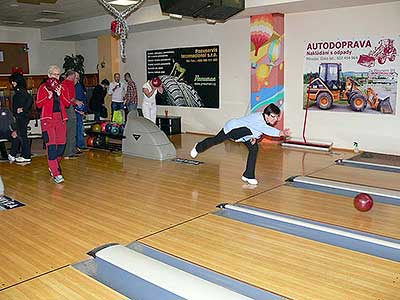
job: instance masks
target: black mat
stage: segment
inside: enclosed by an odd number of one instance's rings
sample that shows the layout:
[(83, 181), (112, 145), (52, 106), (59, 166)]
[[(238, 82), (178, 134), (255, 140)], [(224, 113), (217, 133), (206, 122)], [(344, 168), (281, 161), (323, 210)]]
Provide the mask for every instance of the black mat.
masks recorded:
[(0, 196), (0, 211), (4, 210), (8, 210), (24, 206), (26, 205), (8, 196), (3, 195), (5, 196)]
[(351, 161), (358, 161), (362, 162), (378, 164), (385, 165), (389, 165), (396, 166), (400, 167), (400, 156), (395, 155), (391, 155), (379, 153), (369, 152), (364, 152), (362, 153), (357, 155), (349, 159)]
[(179, 163), (191, 165), (199, 165), (205, 163), (200, 161), (194, 160), (181, 158), (177, 158), (172, 161), (175, 161), (177, 163)]

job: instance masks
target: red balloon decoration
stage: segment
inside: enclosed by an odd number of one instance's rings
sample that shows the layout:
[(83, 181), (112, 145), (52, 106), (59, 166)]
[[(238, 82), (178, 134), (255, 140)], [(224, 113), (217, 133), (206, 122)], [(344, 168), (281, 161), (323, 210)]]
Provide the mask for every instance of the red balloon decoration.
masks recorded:
[(11, 74), (15, 73), (19, 73), (19, 74), (23, 75), (23, 68), (21, 67), (14, 67), (16, 66), (12, 67)]
[(111, 26), (111, 31), (113, 34), (117, 34), (118, 25), (118, 21), (117, 20), (113, 20), (115, 21), (112, 21)]

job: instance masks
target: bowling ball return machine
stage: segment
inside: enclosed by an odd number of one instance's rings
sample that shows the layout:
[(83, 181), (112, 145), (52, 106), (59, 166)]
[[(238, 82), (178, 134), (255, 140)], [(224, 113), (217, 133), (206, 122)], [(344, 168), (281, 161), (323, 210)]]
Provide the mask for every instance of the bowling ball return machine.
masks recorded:
[(155, 124), (151, 121), (143, 117), (137, 116), (137, 113), (129, 113), (126, 121), (124, 132), (124, 138), (122, 142), (122, 153), (126, 155), (139, 157), (156, 160), (161, 160), (176, 159), (176, 149), (164, 132)]

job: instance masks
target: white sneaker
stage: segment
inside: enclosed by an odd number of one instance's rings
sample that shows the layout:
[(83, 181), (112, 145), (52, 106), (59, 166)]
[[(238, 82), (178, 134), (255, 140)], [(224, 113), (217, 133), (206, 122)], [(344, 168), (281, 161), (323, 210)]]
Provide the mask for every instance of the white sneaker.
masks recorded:
[(8, 160), (11, 162), (15, 162), (16, 161), (16, 157), (15, 157), (10, 154), (8, 154)]
[(241, 180), (242, 178), (242, 182), (243, 181), (253, 185), (257, 185), (258, 183), (257, 179), (253, 178), (255, 179), (252, 179), (242, 176)]
[(19, 157), (18, 157), (14, 160), (18, 163), (24, 163), (31, 162), (31, 159), (30, 158), (28, 159), (21, 156)]
[(65, 181), (64, 180), (64, 179), (62, 175), (58, 175), (54, 177), (53, 176), (53, 181), (57, 184), (59, 184)]
[(198, 154), (198, 151), (196, 149), (197, 143), (196, 143), (190, 153), (190, 155), (192, 158), (196, 158)]

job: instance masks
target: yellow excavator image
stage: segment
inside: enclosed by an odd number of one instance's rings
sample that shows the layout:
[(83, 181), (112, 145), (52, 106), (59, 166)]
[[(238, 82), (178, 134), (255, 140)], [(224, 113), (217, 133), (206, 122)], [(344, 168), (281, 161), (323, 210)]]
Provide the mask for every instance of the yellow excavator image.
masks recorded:
[(334, 102), (334, 101), (347, 100), (350, 106), (353, 111), (362, 112), (365, 110), (368, 104), (374, 110), (380, 111), (383, 113), (393, 113), (390, 102), (390, 97), (386, 97), (385, 99), (380, 99), (375, 91), (371, 87), (367, 88), (366, 92), (361, 91), (357, 82), (349, 76), (343, 82), (342, 78), (342, 65), (339, 63), (320, 63), (318, 77), (314, 79), (309, 83), (308, 90), (308, 94), (309, 100), (317, 101), (316, 102), (317, 107), (323, 110), (327, 110), (331, 108)]

